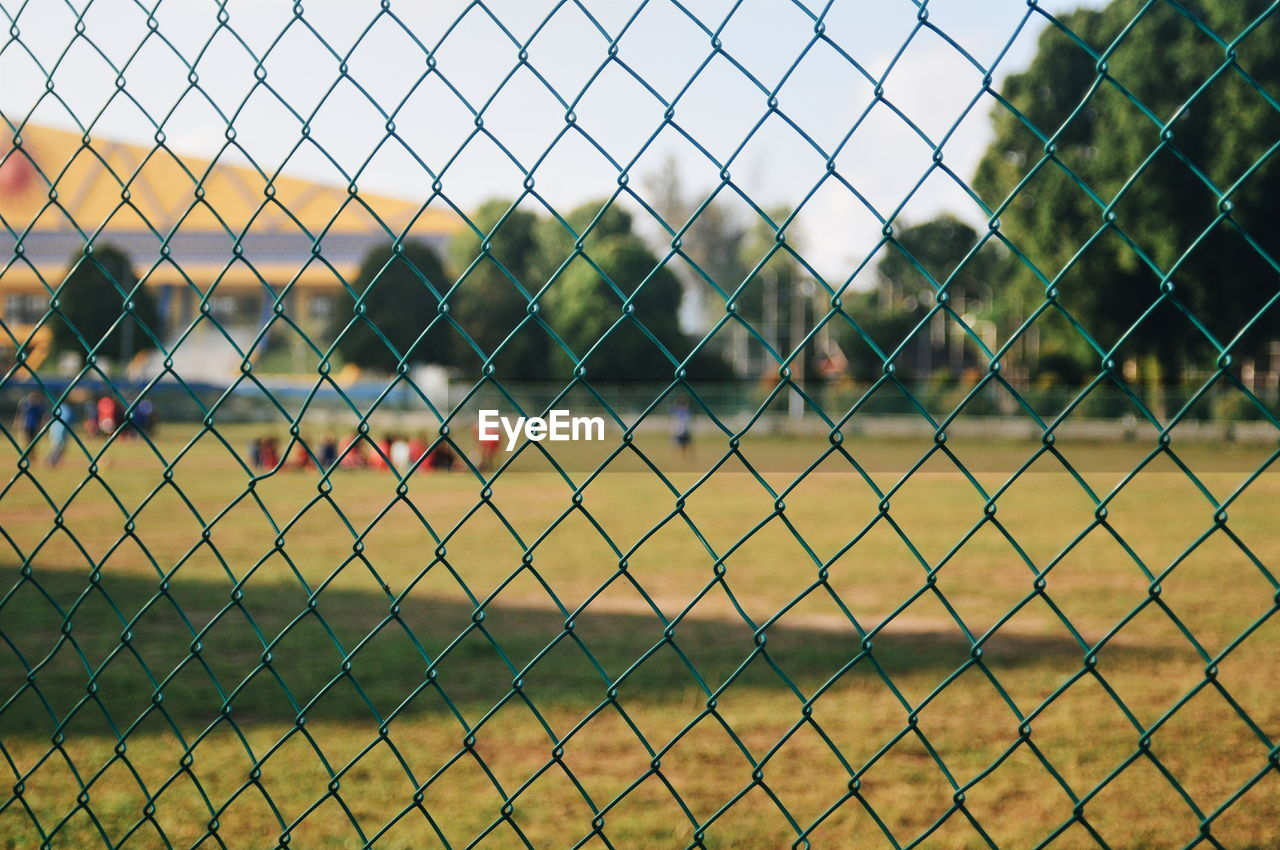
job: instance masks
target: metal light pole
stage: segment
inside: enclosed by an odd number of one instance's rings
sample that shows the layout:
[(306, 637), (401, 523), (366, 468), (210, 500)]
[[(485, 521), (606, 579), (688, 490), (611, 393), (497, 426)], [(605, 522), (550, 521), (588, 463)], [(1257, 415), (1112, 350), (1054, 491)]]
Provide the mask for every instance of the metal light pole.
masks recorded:
[[(805, 337), (810, 301), (813, 290), (813, 282), (806, 278), (798, 282), (798, 292), (792, 292), (790, 311), (790, 336), (789, 343), (796, 355), (791, 364), (792, 379), (796, 386), (803, 387), (806, 376), (806, 358), (801, 341)], [(791, 421), (797, 423), (803, 420), (805, 409), (805, 401), (798, 392), (791, 392), (788, 398), (788, 414)]]

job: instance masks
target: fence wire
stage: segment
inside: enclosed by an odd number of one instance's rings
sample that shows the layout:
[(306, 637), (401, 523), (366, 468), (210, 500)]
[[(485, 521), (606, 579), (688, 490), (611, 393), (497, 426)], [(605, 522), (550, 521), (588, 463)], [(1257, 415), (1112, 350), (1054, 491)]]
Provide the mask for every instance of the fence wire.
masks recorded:
[[(1231, 813), (1275, 783), (1280, 758), (1275, 711), (1236, 696), (1218, 670), (1265, 633), (1280, 600), (1268, 554), (1236, 532), (1230, 514), (1273, 464), (1280, 421), (1239, 361), (1251, 334), (1268, 334), (1278, 297), (1274, 221), (1240, 212), (1253, 181), (1274, 180), (1278, 102), (1273, 3), (1125, 2), (1059, 17), (1028, 0), (1003, 50), (985, 61), (934, 19), (937, 2), (911, 0), (914, 22), (888, 62), (873, 67), (827, 31), (832, 4), (780, 3), (776, 15), (803, 15), (809, 35), (778, 76), (763, 78), (726, 35), (751, 0), (712, 13), (695, 4), (652, 0), (604, 18), (587, 2), (546, 3), (535, 26), (499, 3), (471, 2), (429, 39), (385, 0), (340, 44), (308, 4), (296, 3), (267, 42), (242, 36), (244, 11), (212, 4), (216, 23), (203, 43), (169, 38), (160, 3), (134, 2), (133, 51), (97, 51), (115, 87), (98, 114), (60, 113), (78, 139), (71, 157), (96, 157), (119, 192), (105, 219), (78, 211), (68, 168), (29, 149), (39, 113), (65, 103), (61, 62), (95, 44), (92, 1), (65, 4), (60, 50), (31, 43), (39, 2), (5, 3), (1, 57), (35, 67), (46, 85), (24, 112), (4, 111), (5, 170), (31, 174), (41, 201), (34, 216), (3, 215), (5, 278), (37, 277), (35, 321), (0, 324), (13, 354), (0, 386), (19, 418), (1, 426), (12, 458), (0, 499), (11, 579), (0, 605), (5, 670), (0, 743), (10, 781), (0, 796), (0, 834), (7, 846), (573, 846), (757, 846), (727, 826), (746, 811), (768, 810), (791, 846), (1119, 846), (1092, 815), (1117, 786), (1130, 806), (1175, 808), (1190, 825), (1163, 846), (1271, 846), (1276, 820), (1248, 845), (1218, 838)], [(259, 259), (253, 228), (265, 215), (292, 218), (284, 165), (259, 160), (238, 131), (250, 99), (268, 97), (293, 117), (291, 151), (327, 156), (347, 196), (320, 228), (293, 219), (309, 257), (283, 273)], [(191, 167), (166, 132), (173, 113), (149, 111), (132, 95), (135, 61), (154, 50), (181, 64), (173, 103), (202, 98), (219, 116), (214, 161), (241, 163), (258, 180), (248, 216), (223, 214), (204, 188), (216, 166)], [(1204, 641), (1161, 593), (1199, 549), (1224, 544), (1251, 569), (1258, 604), (1226, 640)], [(472, 439), (478, 403), (530, 416), (581, 402), (606, 415), (607, 449), (576, 467), (545, 442), (484, 459)], [(1229, 789), (1208, 799), (1168, 765), (1155, 741), (1206, 696), (1252, 744)], [(1156, 615), (1174, 628), (1199, 671), (1152, 713), (1134, 709), (1105, 669), (1138, 620)], [(1146, 470), (1163, 464), (1192, 485), (1199, 505), (1187, 547), (1155, 563), (1109, 515)], [(894, 74), (922, 39), (938, 41), (982, 80), (958, 118), (939, 135), (894, 103)], [(1118, 546), (1144, 592), (1100, 630), (1087, 629), (1053, 594), (1060, 567), (1099, 535)], [(1173, 437), (1219, 397), (1239, 404), (1269, 441), (1225, 494), (1193, 469)], [(887, 109), (932, 154), (907, 191), (886, 208), (869, 200), (841, 157), (864, 124)], [(788, 114), (785, 82), (815, 50), (832, 51), (873, 94), (838, 138), (821, 138)], [(173, 222), (150, 222), (136, 192), (144, 169), (114, 170), (96, 124), (113, 100), (132, 100), (154, 159), (177, 164), (186, 206)], [(1121, 719), (1122, 756), (1089, 774), (1039, 744), (1038, 724), (1087, 686)], [(825, 165), (785, 210), (751, 194), (736, 168), (762, 127), (782, 121)], [(937, 179), (958, 190), (984, 227), (942, 273), (918, 246), (898, 239), (910, 200)], [(1104, 393), (1123, 400), (1136, 452), (1116, 484), (1099, 491), (1058, 439)], [(798, 223), (820, 194), (836, 190), (874, 217), (880, 234), (837, 279), (811, 263)], [(1003, 518), (1029, 478), (1048, 467), (1091, 514), (1051, 554), (1030, 551)], [(628, 60), (628, 31), (658, 4), (705, 41), (705, 57), (677, 88), (654, 86)], [(946, 588), (947, 570), (988, 533), (1008, 543), (1025, 573), (1000, 615), (978, 628), (964, 615), (966, 584)], [(977, 676), (1003, 712), (975, 770), (958, 770), (921, 719)], [(1170, 406), (1124, 370), (1132, 342), (1172, 315), (1206, 367)], [(868, 622), (837, 580), (868, 539), (885, 532), (902, 543), (916, 569), (912, 586)], [(759, 98), (735, 147), (716, 151), (686, 125), (685, 96), (725, 62)], [(1229, 174), (1202, 165), (1205, 151), (1182, 148), (1182, 127), (1228, 94), (1260, 104), (1263, 149), (1243, 148)], [(1079, 386), (1049, 412), (1015, 371), (1031, 335), (1052, 318), (1092, 363)], [(1070, 646), (1032, 698), (987, 651), (1030, 608), (1049, 612)], [(577, 114), (602, 78), (618, 71), (643, 88), (662, 118), (622, 156)], [(1036, 441), (998, 482), (970, 467), (954, 440), (976, 408), (995, 395)], [(951, 295), (993, 251), (1019, 265), (1031, 292), (1005, 334), (991, 335)], [(885, 337), (851, 304), (875, 261), (888, 253), (904, 259), (928, 295), (907, 325)], [(851, 443), (861, 420), (886, 395), (904, 402), (929, 436), (890, 481)], [(724, 415), (697, 371), (734, 333), (769, 364), (770, 379), (745, 416)], [(718, 180), (677, 218), (640, 185), (639, 164), (674, 134)], [(926, 551), (893, 507), (941, 463), (977, 500), (934, 507), (964, 523), (940, 551)], [(699, 223), (730, 200), (762, 225), (768, 239), (741, 277), (726, 278), (698, 252)], [(607, 162), (614, 182), (588, 216), (569, 214), (542, 179), (544, 161), (571, 139)], [(528, 74), (553, 101), (558, 130), (531, 158), (486, 119), (508, 84)], [(961, 648), (930, 668), (928, 688), (902, 685), (896, 634), (922, 600), (938, 603)], [(875, 508), (824, 549), (787, 508), (811, 480), (836, 466), (848, 475), (831, 500), (871, 498)], [(1017, 38), (1041, 28), (1075, 74), (1066, 103), (1048, 104), (1003, 81)], [(1204, 215), (1167, 250), (1129, 232), (1151, 183), (1174, 167)], [(1193, 35), (1205, 48), (1153, 106), (1125, 49), (1150, 26)], [(1005, 836), (1023, 816), (1015, 787), (1002, 808), (973, 806), (983, 784), (1017, 761), (1053, 791), (1060, 813), (1030, 842)], [(696, 540), (696, 590), (674, 608), (631, 562), (674, 527)], [(327, 152), (312, 130), (339, 89), (360, 93), (379, 145), (355, 166)], [(874, 793), (878, 767), (912, 746), (922, 783), (944, 782), (944, 802), (913, 827)], [(501, 40), (512, 62), (478, 100), (453, 83), (449, 45), (478, 20)], [(811, 283), (800, 334), (783, 337), (746, 304), (773, 263), (785, 262)], [(749, 449), (793, 399), (825, 445), (780, 480)], [(660, 492), (633, 543), (592, 503), (615, 464), (629, 461)], [(943, 404), (907, 376), (920, 343), (940, 326), (965, 350), (973, 378)], [(382, 147), (395, 147), (425, 187), (407, 219), (384, 220), (359, 183)], [(1240, 286), (1218, 283), (1238, 304), (1227, 321), (1181, 280), (1220, 234), (1231, 233), (1234, 264), (1261, 269)], [(400, 69), (406, 94), (387, 102), (352, 70), (371, 33), (387, 28), (412, 43), (417, 67)], [(277, 46), (301, 37), (327, 57), (333, 84), (312, 104), (296, 104), (268, 68)], [(1021, 145), (978, 179), (951, 166), (949, 140), (995, 103), (995, 125)], [(832, 665), (815, 681), (773, 648), (793, 609), (821, 597), (841, 622), (805, 638)], [(438, 84), (455, 109), (439, 122), (453, 153), (431, 162), (400, 136), (414, 90)], [(329, 260), (330, 230), (354, 212), (375, 222), (387, 245), (369, 282)], [(582, 599), (566, 594), (540, 554), (567, 529), (610, 561)], [(796, 546), (767, 545), (792, 599), (762, 611), (732, 566), (770, 530), (783, 529)], [(1113, 174), (1072, 146), (1109, 102), (1133, 114), (1126, 171)], [(733, 471), (772, 506), (727, 534), (690, 507)], [(539, 70), (539, 38), (568, 15), (590, 34), (573, 47), (594, 69), (569, 90)], [(876, 373), (836, 394), (802, 362), (834, 335), (873, 356)], [(634, 279), (615, 279), (610, 235), (622, 210), (659, 230), (661, 249)], [(727, 705), (740, 682), (765, 680), (788, 697), (767, 740), (742, 733)], [(480, 145), (516, 169), (504, 202), (478, 213), (457, 172)], [(868, 720), (852, 743), (822, 704), (855, 678), (887, 695), (897, 710)], [(182, 346), (211, 329), (236, 351), (238, 376), (217, 388), (183, 373)], [(820, 806), (795, 805), (779, 785), (807, 771), (785, 757), (801, 737), (834, 760)], [(255, 80), (230, 110), (211, 95), (207, 50), (230, 38)], [(224, 279), (245, 268), (266, 295), (251, 334), (236, 336), (218, 306)], [(409, 580), (386, 578), (372, 542), (388, 525), (404, 523), (426, 532)], [(501, 489), (531, 457), (553, 474), (535, 525), (509, 514)], [(614, 369), (610, 342), (635, 337), (645, 397), (625, 411), (595, 374)], [(359, 453), (390, 471), (376, 511), (352, 512), (334, 494)], [(237, 403), (248, 395), (288, 434), (257, 466), (243, 454)], [(433, 429), (406, 466), (375, 433), (396, 406), (423, 411)], [(340, 286), (333, 333), (318, 333), (293, 309), (305, 271)], [(222, 228), (214, 274), (184, 269), (178, 248), (188, 219), (209, 214)], [(124, 212), (139, 217), (153, 241), (141, 275), (113, 263), (110, 218)], [(262, 373), (262, 351), (281, 334), (301, 345), (309, 376), (286, 393)], [(703, 290), (712, 319), (685, 340), (653, 292), (680, 286)], [(684, 398), (698, 427), (696, 475), (642, 433), (679, 419)], [(456, 459), (462, 504), (446, 522), (434, 517), (425, 465), (445, 449)], [(177, 274), (195, 309), (166, 331), (141, 296), (161, 274)], [(1044, 243), (1029, 223), (1065, 194), (1093, 206), (1094, 221)], [(451, 269), (414, 253), (414, 227), (440, 209), (456, 224)], [(535, 268), (510, 247), (531, 208), (558, 231), (559, 251)], [(379, 351), (385, 377), (369, 397), (336, 376), (354, 340)], [(507, 637), (503, 592), (529, 586), (545, 600), (534, 636)], [(75, 259), (56, 276), (36, 259), (40, 223), (56, 218), (74, 233)], [(1111, 285), (1129, 286), (1136, 307), (1113, 334), (1099, 329), (1083, 304)], [(478, 577), (453, 551), (484, 516), (501, 578)], [(414, 368), (443, 339), (454, 353), (453, 390), (442, 403)], [(137, 424), (163, 395), (194, 424), (172, 445)], [(609, 633), (582, 629), (620, 586), (635, 592), (641, 612)], [(331, 455), (306, 438), (323, 403), (356, 435)], [(377, 292), (403, 263), (421, 288), (411, 305), (378, 313)], [(581, 316), (569, 317), (558, 298), (585, 264), (603, 284)], [(117, 308), (88, 320), (71, 303), (84, 276), (109, 286)], [(320, 575), (306, 572), (317, 511), (343, 547)], [(709, 728), (719, 737), (695, 752), (714, 769), (681, 783), (667, 766)], [(307, 494), (282, 514), (270, 492), (301, 453)], [(575, 771), (572, 753), (587, 746), (615, 767), (607, 793)], [(108, 398), (99, 439), (70, 424), (86, 390)], [(235, 490), (214, 505), (188, 496), (193, 457), (217, 455), (196, 474)], [(77, 482), (61, 488), (39, 462), (60, 431)], [(648, 843), (629, 832), (634, 800), (645, 799), (669, 833)], [(665, 692), (680, 720), (656, 731), (632, 699)], [(1132, 274), (1120, 285), (1096, 277), (1090, 250), (1105, 243)], [(226, 530), (257, 513), (258, 556), (238, 560)], [(723, 593), (732, 604), (731, 633), (696, 618), (699, 602)], [(126, 348), (156, 351), (154, 375), (127, 378), (114, 357)], [(69, 373), (36, 358), (50, 334), (82, 357)], [(464, 602), (459, 618), (414, 606), (442, 584)], [(184, 594), (184, 576), (204, 559), (221, 570), (222, 585)], [(562, 653), (576, 658), (572, 686), (592, 696), (566, 720)], [(227, 833), (232, 814), (251, 804), (263, 813), (254, 839)], [(117, 495), (112, 461), (123, 454), (146, 488)], [(150, 535), (160, 505), (181, 554), (170, 558)], [(346, 742), (311, 731), (342, 704)], [(486, 275), (507, 287), (504, 298), (466, 305)], [(140, 578), (112, 575), (126, 549), (149, 568)], [(352, 573), (375, 585), (373, 596), (343, 595)], [(868, 826), (859, 839), (822, 838), (853, 820)], [(112, 526), (109, 543), (81, 542), (91, 522)], [(254, 584), (269, 568), (282, 569), (294, 588)], [(517, 735), (501, 719), (515, 708), (532, 723)], [(208, 778), (218, 758), (236, 765), (234, 780)], [(1102, 734), (1085, 714), (1074, 718), (1079, 738)], [(453, 749), (433, 763), (417, 756), (443, 740)], [(539, 796), (548, 781), (568, 791), (549, 804)], [(650, 674), (658, 657), (674, 659), (665, 679)], [(25, 510), (48, 527), (24, 536)], [(709, 806), (701, 783), (728, 789)], [(429, 702), (430, 732), (413, 731)], [(409, 331), (377, 318), (399, 312)], [(447, 796), (466, 770), (466, 793)]]

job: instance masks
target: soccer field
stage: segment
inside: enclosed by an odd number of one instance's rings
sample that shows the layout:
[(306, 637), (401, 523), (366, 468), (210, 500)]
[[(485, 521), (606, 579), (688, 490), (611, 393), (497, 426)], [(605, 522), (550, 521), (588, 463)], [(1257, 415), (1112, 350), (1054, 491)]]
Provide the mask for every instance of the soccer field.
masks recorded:
[[(1163, 454), (1141, 468), (1145, 445), (1059, 442), (1070, 469), (1046, 454), (1004, 488), (1040, 444), (961, 441), (933, 454), (898, 487), (930, 443), (852, 438), (843, 445), (861, 468), (834, 454), (790, 489), (823, 444), (761, 437), (742, 450), (758, 474), (734, 459), (703, 479), (726, 448), (705, 438), (680, 462), (660, 438), (648, 449), (671, 485), (637, 463), (598, 475), (579, 491), (533, 456), (519, 462), (487, 491), (471, 472), (413, 474), (402, 489), (386, 470), (280, 471), (255, 482), (210, 434), (183, 451), (193, 432), (174, 424), (155, 439), (165, 464), (140, 440), (114, 444), (90, 480), (83, 457), (15, 480), (0, 498), (4, 529), (0, 732), (8, 776), (0, 785), (0, 846), (75, 848), (125, 840), (125, 847), (212, 846), (384, 847), (786, 848), (802, 838), (813, 848), (1035, 846), (1067, 824), (1053, 846), (1176, 847), (1194, 843), (1207, 816), (1213, 840), (1228, 848), (1268, 847), (1280, 815), (1277, 584), (1264, 565), (1280, 562), (1280, 476), (1268, 468), (1273, 446), (1174, 444), (1185, 471)], [(233, 425), (218, 431), (236, 451), (258, 432)]]

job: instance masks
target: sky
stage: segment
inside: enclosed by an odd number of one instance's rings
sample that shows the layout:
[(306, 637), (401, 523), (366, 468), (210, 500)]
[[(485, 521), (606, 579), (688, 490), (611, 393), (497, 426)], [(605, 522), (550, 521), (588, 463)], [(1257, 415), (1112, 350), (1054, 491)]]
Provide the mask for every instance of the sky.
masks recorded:
[[(944, 162), (967, 180), (990, 138), (991, 98), (980, 97), (984, 67), (996, 81), (1027, 66), (1047, 18), (1082, 5), (1078, 0), (1041, 0), (1033, 13), (1025, 0), (843, 0), (805, 5), (793, 0), (582, 0), (578, 3), (520, 0), (413, 2), (354, 0), (305, 0), (300, 18), (291, 3), (257, 0), (142, 0), (0, 0), (3, 23), (19, 32), (0, 47), (0, 110), (11, 125), (23, 120), (69, 129), (94, 120), (94, 136), (151, 144), (158, 123), (175, 152), (239, 163), (249, 157), (263, 169), (344, 186), (354, 177), (361, 189), (426, 202), (437, 179), (446, 198), (465, 210), (490, 197), (516, 197), (530, 174), (541, 201), (559, 211), (615, 192), (622, 167), (632, 189), (646, 198), (652, 176), (674, 157), (690, 198), (706, 199), (726, 166), (735, 187), (763, 208), (799, 209), (789, 233), (822, 276), (840, 284), (877, 245), (881, 223), (905, 202), (898, 223), (921, 221), (946, 209), (977, 223), (980, 212), (952, 181), (933, 167), (934, 144), (942, 143)], [(712, 202), (746, 219), (751, 207), (726, 191)], [(973, 59), (918, 22), (923, 7), (930, 21)], [(914, 128), (873, 96), (880, 79), (886, 97)], [(827, 175), (831, 154), (846, 187)], [(228, 120), (241, 150), (226, 148)], [(385, 143), (389, 117), (401, 142)], [(813, 41), (816, 20), (830, 41)], [(574, 127), (566, 132), (566, 103), (574, 113)], [(488, 134), (475, 132), (477, 112)]]

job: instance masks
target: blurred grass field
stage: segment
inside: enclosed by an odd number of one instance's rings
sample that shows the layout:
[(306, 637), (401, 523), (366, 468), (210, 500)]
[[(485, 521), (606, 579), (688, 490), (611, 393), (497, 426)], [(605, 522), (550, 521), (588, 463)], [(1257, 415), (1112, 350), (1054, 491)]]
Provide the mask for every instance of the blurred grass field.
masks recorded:
[[(17, 476), (0, 498), (4, 537), (0, 733), (7, 776), (0, 790), (0, 847), (161, 847), (449, 847), (784, 848), (803, 834), (813, 848), (1036, 846), (1186, 847), (1206, 835), (1223, 848), (1271, 848), (1280, 840), (1280, 633), (1275, 566), (1280, 559), (1280, 475), (1268, 468), (1273, 446), (1174, 445), (1193, 478), (1165, 455), (1151, 461), (1107, 502), (1104, 522), (1084, 486), (1106, 498), (1147, 454), (1149, 443), (1058, 445), (1074, 472), (1045, 455), (1004, 488), (1037, 443), (947, 443), (968, 474), (938, 451), (895, 490), (930, 443), (849, 439), (845, 446), (863, 470), (834, 455), (788, 490), (823, 445), (760, 437), (742, 449), (758, 475), (733, 458), (682, 500), (638, 462), (594, 478), (580, 494), (533, 455), (519, 462), (486, 492), (472, 473), (415, 473), (402, 490), (385, 470), (282, 471), (255, 482), (210, 434), (182, 453), (193, 432), (171, 425), (155, 441), (172, 471), (141, 440), (113, 443), (90, 478), (83, 456)], [(694, 486), (725, 449), (705, 438), (684, 461), (657, 437), (647, 449), (678, 490)], [(258, 431), (235, 425), (219, 431), (236, 452)], [(1220, 523), (1214, 507), (1233, 496)]]

